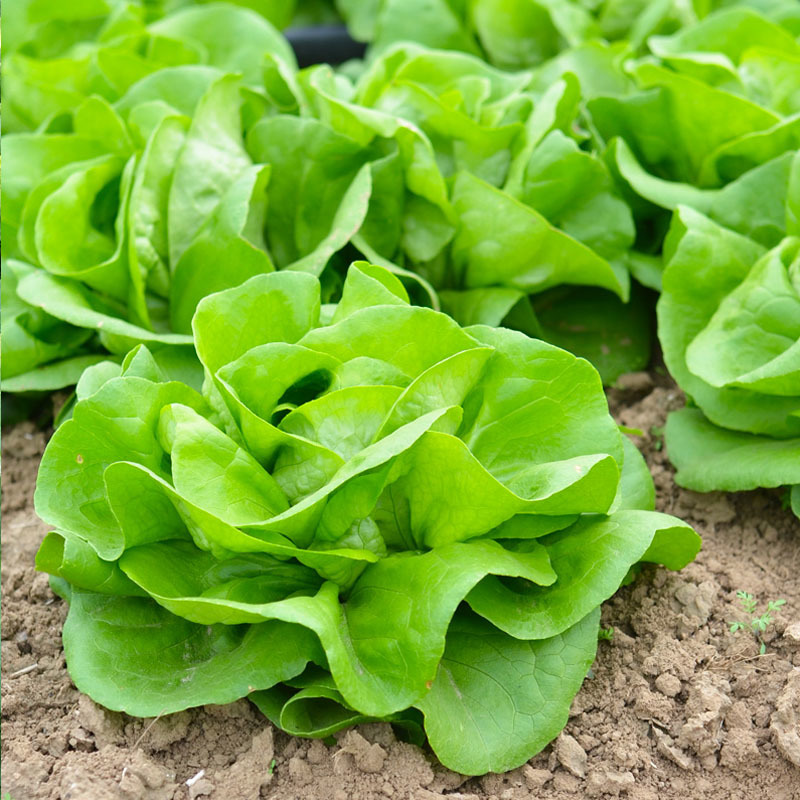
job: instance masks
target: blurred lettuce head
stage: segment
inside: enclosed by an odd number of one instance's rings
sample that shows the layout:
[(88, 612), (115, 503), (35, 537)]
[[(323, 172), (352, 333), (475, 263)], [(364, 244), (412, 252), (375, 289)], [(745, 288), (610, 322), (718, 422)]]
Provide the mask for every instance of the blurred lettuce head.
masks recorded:
[(23, 2), (11, 9), (3, 45), (4, 65), (3, 288), (4, 392), (50, 391), (75, 384), (85, 367), (104, 360), (109, 352), (121, 359), (135, 344), (146, 343), (157, 360), (184, 360), (187, 373), (200, 371), (192, 352), (191, 319), (199, 299), (274, 268), (264, 237), (270, 167), (250, 156), (243, 139), (254, 123), (283, 102), (284, 81), (291, 81), (297, 67), (290, 45), (264, 16), (240, 5), (172, 3), (167, 8), (102, 0), (73, 4)]

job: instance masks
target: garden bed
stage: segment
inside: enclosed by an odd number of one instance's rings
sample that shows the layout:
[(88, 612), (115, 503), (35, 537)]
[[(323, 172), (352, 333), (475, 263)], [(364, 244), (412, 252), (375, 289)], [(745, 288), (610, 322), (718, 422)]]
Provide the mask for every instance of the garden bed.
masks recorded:
[[(15, 800), (165, 800), (208, 797), (212, 800), (255, 800), (260, 797), (303, 800), (481, 798), (503, 800), (620, 796), (635, 800), (762, 798), (794, 800), (800, 793), (800, 738), (791, 735), (800, 718), (800, 533), (797, 519), (782, 509), (778, 491), (702, 495), (677, 488), (658, 434), (668, 412), (683, 405), (679, 391), (663, 376), (652, 373), (627, 377), (624, 389), (610, 390), (611, 409), (619, 422), (646, 432), (637, 441), (655, 478), (658, 509), (686, 519), (703, 537), (703, 549), (695, 562), (677, 574), (652, 567), (603, 606), (603, 625), (615, 628), (611, 640), (601, 642), (593, 670), (573, 704), (570, 720), (561, 738), (525, 766), (510, 773), (467, 779), (443, 769), (423, 750), (396, 740), (388, 725), (367, 725), (339, 735), (336, 746), (292, 738), (274, 730), (248, 702), (193, 710), (154, 721), (135, 719), (102, 710), (75, 690), (65, 669), (60, 633), (67, 607), (48, 589), (47, 576), (33, 572), (33, 556), (47, 528), (36, 517), (31, 504), (36, 471), (47, 437), (27, 422), (3, 432), (2, 675), (2, 789)], [(729, 622), (743, 618), (736, 591), (749, 591), (765, 607), (768, 600), (786, 599), (765, 634), (764, 655), (749, 632), (729, 633)]]

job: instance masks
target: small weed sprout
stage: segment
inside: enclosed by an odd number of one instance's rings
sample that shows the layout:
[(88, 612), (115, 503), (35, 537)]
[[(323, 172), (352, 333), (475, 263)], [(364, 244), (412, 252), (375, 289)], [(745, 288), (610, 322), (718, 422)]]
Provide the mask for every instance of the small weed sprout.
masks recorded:
[(659, 451), (663, 448), (665, 428), (664, 426), (652, 426), (650, 429), (650, 433), (654, 440), (653, 446), (655, 450)]
[(729, 623), (730, 633), (736, 633), (741, 630), (749, 630), (753, 632), (756, 640), (760, 645), (759, 652), (762, 656), (766, 651), (766, 645), (763, 639), (762, 635), (773, 621), (772, 612), (776, 611), (786, 603), (785, 599), (768, 601), (766, 613), (758, 614), (758, 603), (751, 593), (741, 590), (736, 592), (741, 606), (748, 619), (743, 621), (734, 621)]
[(614, 630), (613, 626), (609, 626), (608, 628), (604, 628), (601, 626), (598, 631), (598, 640), (612, 641), (614, 634)]

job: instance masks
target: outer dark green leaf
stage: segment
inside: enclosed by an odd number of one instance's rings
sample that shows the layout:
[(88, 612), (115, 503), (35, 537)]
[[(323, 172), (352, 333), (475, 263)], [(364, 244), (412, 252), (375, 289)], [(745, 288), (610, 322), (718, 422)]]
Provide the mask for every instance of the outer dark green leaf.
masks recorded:
[(313, 635), (302, 628), (279, 622), (267, 622), (251, 626), (197, 625), (170, 614), (149, 599), (137, 597), (118, 597), (85, 592), (73, 587), (66, 595), (71, 607), (63, 632), (66, 661), (76, 686), (107, 708), (140, 716), (155, 716), (206, 703), (225, 704), (247, 695), (250, 691), (267, 688), (302, 672), (309, 660), (319, 658)]
[(777, 439), (724, 429), (710, 422), (699, 409), (686, 409), (669, 414), (666, 429), (666, 442), (670, 459), (677, 466), (676, 482), (698, 491), (740, 491), (763, 487), (773, 487), (800, 482), (800, 437)]
[(507, 771), (525, 762), (554, 738), (566, 723), (570, 704), (594, 659), (597, 644), (598, 608), (566, 631), (549, 639), (529, 641), (511, 638), (481, 618), (467, 612), (460, 612), (451, 623), (446, 649), (430, 692), (417, 705), (425, 716), (425, 729), (432, 747), (444, 766), (463, 774)]
[[(527, 553), (513, 553), (488, 540), (449, 545), (421, 555), (401, 555), (384, 558), (367, 568), (356, 582), (344, 604), (339, 603), (337, 585), (327, 582), (314, 597), (296, 596), (270, 603), (246, 602), (201, 594), (199, 584), (195, 595), (180, 596), (181, 588), (170, 581), (171, 570), (164, 559), (149, 560), (146, 570), (137, 562), (124, 567), (128, 575), (169, 611), (201, 624), (248, 622), (277, 619), (306, 626), (318, 635), (339, 690), (348, 704), (371, 716), (383, 716), (408, 707), (425, 693), (426, 683), (433, 678), (444, 647), (445, 636), (452, 614), (465, 595), (487, 572), (523, 576), (530, 580), (546, 583), (554, 578), (539, 546)], [(198, 581), (204, 570), (198, 566), (196, 578), (188, 569), (184, 580)]]

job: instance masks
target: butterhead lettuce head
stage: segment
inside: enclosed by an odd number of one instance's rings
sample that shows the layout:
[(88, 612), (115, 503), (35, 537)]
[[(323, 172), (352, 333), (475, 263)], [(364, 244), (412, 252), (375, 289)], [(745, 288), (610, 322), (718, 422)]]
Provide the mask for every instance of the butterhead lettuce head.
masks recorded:
[(664, 274), (664, 291), (658, 305), (660, 337), (669, 369), (690, 399), (690, 406), (669, 415), (665, 438), (679, 484), (698, 491), (738, 491), (766, 487), (790, 486), (789, 504), (800, 517), (800, 331), (800, 243), (790, 195), (787, 204), (787, 234), (773, 249), (720, 225), (700, 213), (682, 206), (676, 212), (667, 242), (667, 264)]
[(56, 431), (43, 458), (36, 491), (37, 513), (53, 527), (36, 560), (71, 606), (63, 635), (68, 666), (76, 685), (106, 707), (146, 716), (249, 696), (277, 725), (296, 735), (323, 736), (362, 719), (391, 721), (427, 738), (444, 765), (470, 775), (520, 766), (558, 734), (595, 654), (600, 606), (644, 560), (679, 568), (694, 557), (700, 540), (686, 524), (652, 509), (652, 483), (637, 450), (626, 443), (608, 413), (599, 375), (585, 360), (517, 332), (480, 326), (463, 328), (443, 313), (410, 305), (401, 281), (382, 268), (358, 262), (350, 267), (338, 305), (321, 305), (318, 279), (295, 270), (265, 274), (202, 300), (193, 319), (194, 343), (206, 376), (202, 393), (171, 380), (142, 346), (117, 365), (96, 366), (85, 376), (73, 417)]

